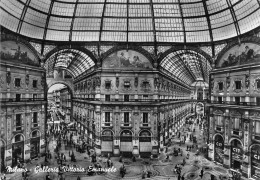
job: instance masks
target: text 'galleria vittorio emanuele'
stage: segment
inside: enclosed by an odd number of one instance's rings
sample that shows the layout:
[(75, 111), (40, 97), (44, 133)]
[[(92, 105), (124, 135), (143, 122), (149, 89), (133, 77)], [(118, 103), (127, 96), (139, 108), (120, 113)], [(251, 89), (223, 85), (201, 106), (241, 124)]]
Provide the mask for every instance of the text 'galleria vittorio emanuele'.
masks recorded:
[(1, 29), (0, 60), (0, 150), (1, 178), (11, 180), (23, 179), (38, 180), (123, 179), (222, 180), (229, 179), (238, 180), (243, 179), (260, 180), (260, 0), (0, 0), (0, 25)]

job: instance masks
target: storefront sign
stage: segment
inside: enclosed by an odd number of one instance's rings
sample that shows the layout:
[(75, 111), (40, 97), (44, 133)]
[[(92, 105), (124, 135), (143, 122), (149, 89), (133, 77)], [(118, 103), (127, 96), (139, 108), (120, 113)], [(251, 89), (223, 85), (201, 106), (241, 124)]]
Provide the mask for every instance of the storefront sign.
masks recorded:
[(260, 179), (260, 146), (258, 145), (256, 145), (252, 147), (251, 152), (251, 176), (256, 179)]
[(217, 135), (216, 134), (215, 141), (215, 147), (214, 160), (222, 164), (223, 164), (224, 156), (224, 141), (222, 137), (223, 136)]

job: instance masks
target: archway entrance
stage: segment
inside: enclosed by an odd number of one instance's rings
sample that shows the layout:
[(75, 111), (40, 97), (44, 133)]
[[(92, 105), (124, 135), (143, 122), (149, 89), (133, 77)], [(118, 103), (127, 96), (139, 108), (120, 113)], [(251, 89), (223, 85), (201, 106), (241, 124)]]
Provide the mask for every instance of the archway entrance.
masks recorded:
[(128, 130), (123, 130), (120, 135), (120, 150), (123, 157), (132, 157), (133, 146), (132, 139), (132, 132)]
[(12, 143), (12, 165), (13, 167), (18, 165), (18, 162), (24, 162), (24, 139), (23, 135), (19, 134), (18, 134), (13, 138)]
[(253, 145), (253, 147), (251, 149), (251, 177), (253, 177), (255, 179), (260, 179), (260, 145)]
[(141, 157), (150, 157), (152, 149), (151, 138), (151, 134), (148, 130), (144, 130), (140, 132), (139, 137), (139, 148), (140, 152), (139, 152)]
[(231, 168), (236, 169), (241, 169), (242, 160), (243, 154), (243, 147), (240, 141), (236, 139), (235, 139), (231, 141)]
[(215, 142), (214, 146), (215, 144), (214, 155), (214, 160), (219, 163), (223, 164), (224, 156), (224, 141), (222, 136), (220, 135), (216, 135), (215, 138)]
[(39, 156), (38, 155), (40, 152), (40, 134), (38, 130), (36, 130), (32, 132), (30, 142), (30, 156), (31, 158), (35, 158)]
[(103, 130), (102, 137), (101, 150), (103, 154), (108, 154), (108, 153), (112, 154), (113, 152), (113, 132), (109, 130), (105, 130), (104, 132)]
[(1, 160), (0, 158), (1, 167), (0, 171), (1, 170), (0, 172), (4, 172), (5, 168), (5, 144), (3, 140), (0, 140), (0, 154), (1, 152), (0, 156)]

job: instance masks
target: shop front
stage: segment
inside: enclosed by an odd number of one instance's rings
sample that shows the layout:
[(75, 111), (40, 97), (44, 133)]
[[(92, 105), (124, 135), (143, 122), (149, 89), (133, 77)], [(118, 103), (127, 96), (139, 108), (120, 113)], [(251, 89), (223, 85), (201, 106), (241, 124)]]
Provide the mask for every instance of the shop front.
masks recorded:
[(113, 152), (113, 132), (110, 130), (106, 130), (102, 132), (102, 139), (101, 148), (102, 154), (106, 154), (107, 155), (108, 153), (112, 154)]
[(38, 156), (40, 152), (40, 136), (39, 131), (35, 130), (37, 131), (33, 131), (31, 135), (30, 144), (30, 155), (31, 159), (38, 157)]
[(253, 145), (251, 149), (251, 177), (255, 179), (260, 179), (260, 145)]
[(1, 159), (0, 160), (1, 166), (0, 169), (1, 167), (0, 171), (1, 173), (4, 172), (5, 168), (5, 144), (3, 140), (0, 140), (0, 154), (1, 152), (0, 157)]
[(150, 157), (152, 150), (151, 137), (151, 133), (149, 131), (145, 130), (144, 130), (140, 132), (139, 137), (139, 151), (140, 151), (139, 153), (141, 157)]
[(214, 153), (214, 160), (219, 163), (222, 164), (223, 164), (224, 160), (224, 141), (222, 136), (220, 135), (216, 135), (215, 137), (215, 141), (214, 146), (215, 144)]
[(235, 139), (231, 141), (231, 168), (235, 170), (241, 170), (242, 161), (243, 153), (243, 149), (242, 145), (240, 141), (236, 139)]
[(20, 161), (20, 163), (24, 162), (24, 139), (22, 135), (20, 134), (18, 134), (13, 138), (12, 143), (12, 165), (13, 167), (17, 166)]
[(132, 157), (133, 146), (132, 137), (132, 132), (128, 130), (123, 130), (120, 135), (120, 150), (123, 157)]

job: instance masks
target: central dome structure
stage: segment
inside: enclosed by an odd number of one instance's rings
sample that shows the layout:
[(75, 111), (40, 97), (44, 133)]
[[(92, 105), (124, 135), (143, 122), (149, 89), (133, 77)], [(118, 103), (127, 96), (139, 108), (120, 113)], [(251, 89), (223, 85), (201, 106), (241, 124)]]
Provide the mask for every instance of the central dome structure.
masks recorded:
[(260, 4), (258, 0), (156, 0), (33, 0), (29, 1), (23, 0), (2, 0), (0, 11), (1, 15), (0, 24), (8, 29), (25, 36), (37, 39), (51, 41), (71, 41), (94, 42), (168, 42), (186, 43), (205, 42), (214, 42), (238, 36), (260, 26)]

